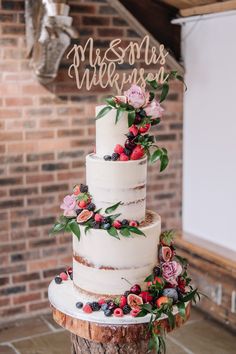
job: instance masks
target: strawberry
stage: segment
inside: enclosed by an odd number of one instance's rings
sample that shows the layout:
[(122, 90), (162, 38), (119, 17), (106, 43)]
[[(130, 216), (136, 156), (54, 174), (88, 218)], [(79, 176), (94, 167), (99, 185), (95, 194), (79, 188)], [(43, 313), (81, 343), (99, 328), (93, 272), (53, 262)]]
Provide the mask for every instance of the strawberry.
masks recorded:
[(120, 154), (122, 154), (124, 151), (124, 147), (123, 147), (119, 144), (117, 144), (114, 149), (114, 152)]
[(136, 227), (138, 226), (138, 223), (136, 221), (132, 220), (129, 222), (129, 226)]
[(144, 155), (144, 150), (142, 146), (141, 145), (137, 145), (132, 152), (130, 158), (132, 160), (136, 160), (141, 159)]
[(142, 298), (144, 303), (151, 302), (153, 300), (153, 296), (147, 291), (142, 291), (140, 294), (140, 295)]
[(61, 272), (63, 273), (59, 273), (61, 274), (59, 275), (61, 279), (65, 281), (66, 280), (68, 279), (68, 275), (64, 272)]
[(125, 153), (121, 153), (120, 156), (120, 161), (128, 161), (129, 159), (129, 158)]
[(83, 310), (85, 313), (89, 313), (88, 314), (93, 312), (93, 311), (89, 303), (88, 303), (84, 305)]
[(97, 213), (96, 215), (95, 213), (94, 220), (97, 222), (102, 222), (103, 220), (103, 216), (102, 215)]
[(80, 202), (79, 200), (78, 206), (83, 209), (84, 208), (86, 207), (87, 203), (86, 201), (82, 200)]
[(118, 220), (114, 220), (113, 225), (116, 229), (120, 229), (122, 225), (120, 221)]
[(116, 308), (113, 313), (115, 317), (123, 317), (123, 310), (120, 308)]
[(106, 300), (103, 298), (102, 298), (98, 300), (99, 305), (102, 305), (106, 303)]
[(165, 296), (162, 296), (156, 300), (156, 304), (159, 309), (163, 304), (168, 304), (169, 302), (169, 298)]
[(145, 125), (140, 127), (139, 130), (140, 133), (145, 133), (150, 130), (151, 124), (145, 124)]
[(137, 308), (136, 309), (132, 309), (130, 313), (132, 317), (137, 317), (137, 316), (141, 310)]
[(127, 299), (123, 294), (120, 298), (119, 303), (119, 307), (122, 308), (127, 304)]
[(129, 128), (129, 132), (130, 132), (135, 136), (137, 136), (139, 131), (140, 130), (136, 127), (138, 126), (133, 125)]
[(79, 193), (80, 195), (80, 186), (78, 185), (76, 185), (73, 190), (73, 194), (77, 196)]

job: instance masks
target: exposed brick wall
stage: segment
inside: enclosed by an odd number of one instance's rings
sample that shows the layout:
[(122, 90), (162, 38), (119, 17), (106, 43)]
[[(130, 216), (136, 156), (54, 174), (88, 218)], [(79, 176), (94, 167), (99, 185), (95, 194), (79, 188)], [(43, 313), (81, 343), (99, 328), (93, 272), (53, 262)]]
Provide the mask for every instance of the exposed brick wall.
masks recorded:
[[(32, 314), (48, 309), (47, 294), (47, 286), (52, 277), (71, 262), (71, 239), (68, 235), (52, 238), (48, 238), (48, 231), (59, 212), (59, 205), (63, 196), (69, 192), (74, 184), (84, 180), (85, 173), (84, 162), (86, 154), (91, 152), (94, 141), (95, 126), (94, 121), (94, 107), (108, 92), (101, 90), (94, 90), (90, 93), (78, 92), (73, 81), (67, 75), (68, 61), (64, 59), (56, 82), (44, 87), (37, 82), (25, 56), (26, 52), (24, 29), (24, 0), (12, 1), (2, 0), (0, 37), (0, 177), (0, 317), (9, 318)], [(171, 160), (170, 166), (165, 173), (159, 175), (157, 166), (149, 168), (148, 207), (157, 210), (163, 217), (163, 227), (181, 227), (181, 175), (182, 153), (182, 86), (176, 83), (172, 85), (169, 101), (165, 102), (166, 113), (161, 127), (155, 129), (159, 134), (159, 140), (169, 149)], [(130, 28), (123, 18), (119, 17), (114, 9), (107, 4), (105, 0), (85, 1), (69, 1), (75, 26), (80, 34), (80, 42), (84, 42), (90, 35), (96, 38), (95, 45), (104, 48), (110, 40), (119, 36), (128, 41), (137, 37), (136, 29)]]

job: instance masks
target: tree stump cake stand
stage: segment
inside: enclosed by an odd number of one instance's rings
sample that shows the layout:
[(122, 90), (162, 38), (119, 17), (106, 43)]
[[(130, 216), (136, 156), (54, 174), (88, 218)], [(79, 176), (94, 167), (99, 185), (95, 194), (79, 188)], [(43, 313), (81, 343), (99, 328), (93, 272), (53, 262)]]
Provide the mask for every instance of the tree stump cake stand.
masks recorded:
[[(74, 288), (72, 280), (68, 280), (58, 285), (54, 280), (49, 284), (48, 294), (51, 305), (54, 320), (59, 325), (71, 332), (72, 350), (72, 354), (144, 354), (148, 352), (147, 326), (150, 319), (149, 315), (139, 318), (126, 315), (121, 318), (104, 316), (102, 311), (86, 314), (75, 306), (76, 302), (81, 301), (84, 303), (94, 300), (79, 292)], [(190, 309), (191, 303), (186, 303), (186, 315), (184, 320), (179, 314), (177, 308), (172, 312), (175, 317), (175, 328), (182, 326), (188, 319), (190, 315)], [(163, 315), (158, 322), (161, 327), (167, 332), (171, 332), (167, 317)]]

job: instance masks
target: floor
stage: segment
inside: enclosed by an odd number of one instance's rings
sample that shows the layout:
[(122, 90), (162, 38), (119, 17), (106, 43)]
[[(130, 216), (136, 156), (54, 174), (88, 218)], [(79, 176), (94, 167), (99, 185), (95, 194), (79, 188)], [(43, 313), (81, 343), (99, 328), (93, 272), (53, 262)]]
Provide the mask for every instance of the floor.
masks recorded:
[[(50, 315), (44, 315), (39, 317), (15, 322), (0, 328), (0, 354), (70, 354), (70, 334), (55, 324)], [(222, 327), (208, 319), (202, 314), (193, 309), (190, 320), (181, 328), (168, 335), (167, 342), (167, 354), (235, 354), (236, 341), (234, 336)]]

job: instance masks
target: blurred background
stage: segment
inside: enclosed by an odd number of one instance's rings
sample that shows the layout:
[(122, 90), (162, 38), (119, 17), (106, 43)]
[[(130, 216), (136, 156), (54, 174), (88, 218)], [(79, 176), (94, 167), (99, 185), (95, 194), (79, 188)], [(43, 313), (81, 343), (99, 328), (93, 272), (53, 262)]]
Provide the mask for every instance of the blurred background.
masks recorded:
[[(189, 91), (184, 93), (182, 84), (176, 81), (171, 84), (169, 96), (163, 105), (165, 112), (161, 126), (152, 131), (171, 154), (169, 168), (160, 175), (156, 166), (149, 167), (147, 208), (156, 210), (162, 217), (163, 229), (176, 229), (179, 253), (189, 259), (191, 275), (196, 286), (210, 298), (203, 298), (198, 306), (199, 310), (219, 324), (209, 321), (206, 328), (202, 325), (205, 315), (196, 311), (192, 325), (187, 325), (186, 333), (199, 323), (199, 327), (192, 329), (198, 343), (209, 333), (209, 349), (193, 348), (191, 343), (183, 343), (176, 337), (171, 343), (172, 353), (187, 353), (216, 354), (233, 353), (233, 343), (231, 333), (236, 327), (236, 241), (235, 237), (236, 163), (234, 154), (236, 147), (235, 69), (236, 55), (235, 35), (236, 31), (236, 1), (192, 0), (148, 0), (144, 2), (135, 0), (71, 0), (67, 1), (51, 0), (1, 0), (0, 6), (0, 226), (0, 320), (2, 331), (0, 329), (0, 353), (7, 354), (17, 353), (30, 354), (38, 353), (35, 347), (22, 344), (29, 334), (34, 323), (36, 337), (46, 332), (43, 342), (49, 343), (48, 330), (53, 336), (62, 331), (54, 325), (49, 315), (50, 311), (47, 295), (47, 287), (52, 278), (67, 266), (71, 265), (72, 254), (70, 234), (49, 238), (48, 232), (60, 212), (59, 206), (64, 195), (70, 193), (74, 184), (85, 180), (85, 155), (93, 151), (95, 139), (95, 105), (102, 102), (106, 96), (115, 93), (110, 89), (93, 88), (89, 92), (77, 89), (74, 79), (68, 78), (68, 69), (72, 59), (65, 57), (74, 44), (85, 44), (89, 37), (93, 37), (95, 47), (104, 52), (112, 39), (121, 38), (125, 47), (131, 40), (138, 41), (149, 33), (152, 45), (158, 47), (162, 42), (169, 52), (166, 69), (176, 70), (185, 77)], [(59, 334), (50, 353), (67, 353), (61, 350), (62, 340)], [(123, 65), (118, 68), (122, 73), (131, 71), (130, 65)], [(135, 67), (146, 67), (141, 59)]]

